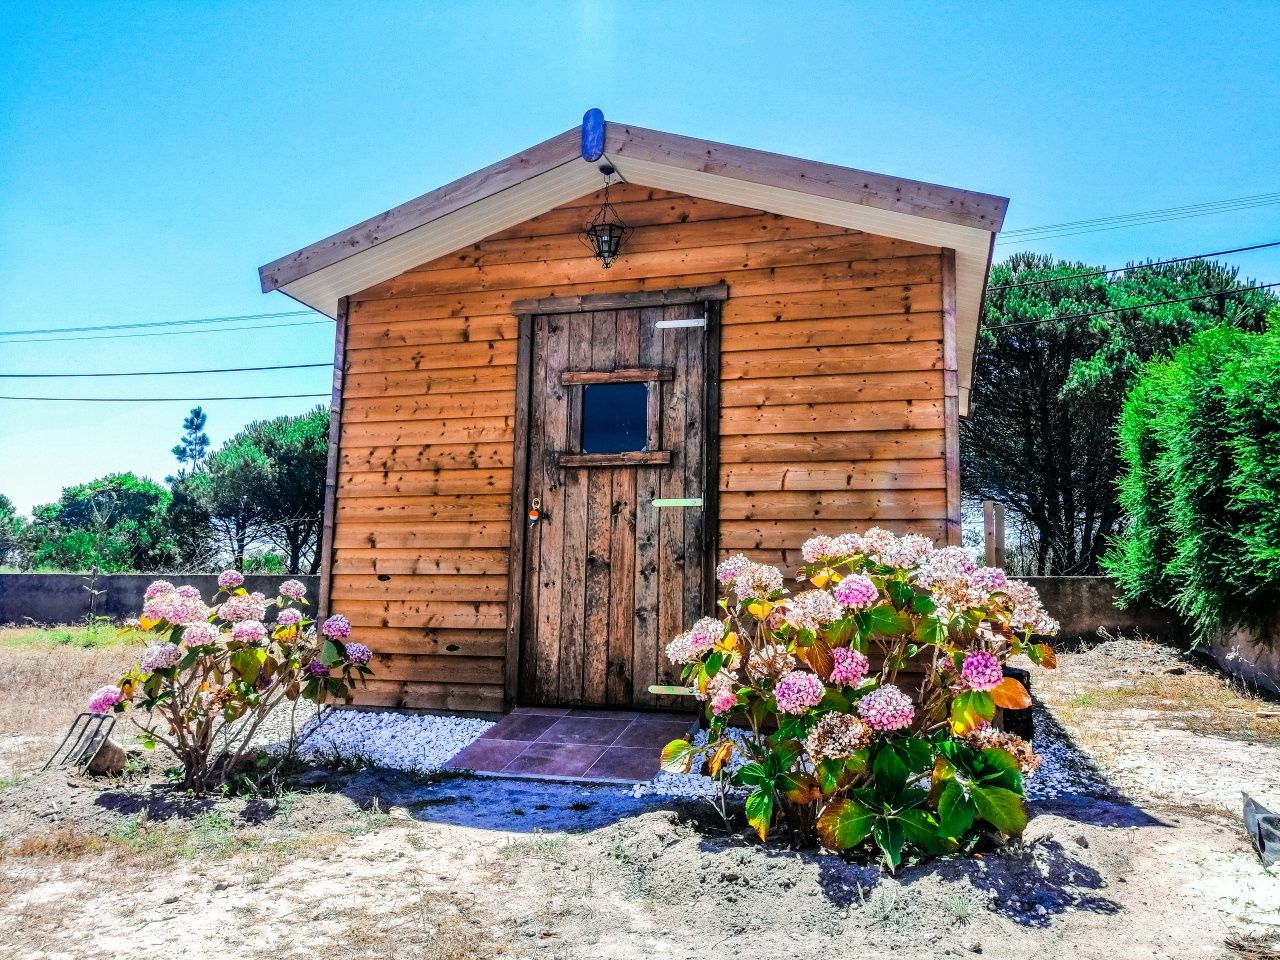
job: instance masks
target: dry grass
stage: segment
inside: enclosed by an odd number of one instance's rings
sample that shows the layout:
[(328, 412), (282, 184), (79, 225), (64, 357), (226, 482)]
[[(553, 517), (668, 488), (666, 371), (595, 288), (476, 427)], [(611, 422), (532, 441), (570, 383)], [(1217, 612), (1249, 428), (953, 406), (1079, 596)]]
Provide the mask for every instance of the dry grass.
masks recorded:
[(1258, 713), (1280, 709), (1273, 703), (1256, 696), (1223, 678), (1210, 673), (1190, 669), (1184, 674), (1134, 675), (1112, 685), (1098, 686), (1069, 700), (1065, 705), (1069, 713), (1094, 709), (1113, 711), (1131, 709), (1149, 711), (1158, 715), (1165, 725), (1203, 735), (1275, 744), (1280, 744), (1280, 717), (1258, 717)]
[(101, 685), (112, 682), (136, 657), (140, 635), (132, 633), (118, 635), (115, 628), (108, 625), (96, 627), (0, 628), (0, 779), (7, 779), (43, 760), (61, 738), (73, 718), (84, 709), (89, 695)]

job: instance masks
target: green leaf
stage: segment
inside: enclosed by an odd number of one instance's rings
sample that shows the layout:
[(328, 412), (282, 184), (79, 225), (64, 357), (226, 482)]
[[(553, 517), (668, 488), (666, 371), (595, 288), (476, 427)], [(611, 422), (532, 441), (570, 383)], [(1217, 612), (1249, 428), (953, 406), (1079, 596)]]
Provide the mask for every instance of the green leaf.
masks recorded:
[(774, 808), (773, 791), (769, 788), (759, 786), (748, 795), (746, 802), (746, 815), (748, 822), (756, 831), (762, 841), (766, 840), (771, 823)]
[(878, 751), (873, 761), (872, 769), (878, 794), (885, 797), (895, 797), (905, 786), (908, 774), (907, 767), (892, 744), (885, 744)]
[(828, 804), (819, 817), (816, 824), (818, 833), (823, 845), (830, 849), (840, 851), (847, 850), (863, 842), (871, 832), (876, 819), (876, 814), (858, 802), (847, 799), (841, 799)]
[(1003, 833), (1012, 836), (1020, 835), (1025, 829), (1027, 824), (1027, 815), (1023, 798), (1013, 791), (999, 787), (970, 784), (970, 792), (978, 817), (994, 826)]
[(936, 603), (930, 596), (921, 594), (916, 596), (912, 602), (912, 608), (914, 612), (921, 614), (928, 614), (933, 613), (936, 608)]
[(759, 786), (771, 782), (771, 778), (763, 763), (752, 761), (739, 768), (734, 779), (740, 784), (750, 786)]
[(664, 772), (679, 774), (686, 774), (690, 772), (695, 749), (692, 743), (683, 739), (677, 739), (668, 743), (663, 749), (661, 755), (661, 767)]
[(910, 772), (918, 773), (933, 767), (933, 752), (928, 742), (918, 737), (908, 737), (896, 742), (895, 747), (900, 757)]
[(838, 786), (840, 781), (846, 770), (845, 760), (835, 759), (823, 759), (816, 764), (816, 771), (819, 784), (824, 794), (831, 794)]
[(951, 840), (940, 833), (939, 824), (928, 810), (913, 809), (901, 812), (898, 818), (907, 841), (929, 854), (940, 854), (948, 851), (952, 845)]
[(972, 826), (975, 812), (974, 805), (958, 782), (950, 779), (943, 788), (938, 805), (939, 830), (944, 837), (959, 838)]
[(720, 670), (724, 661), (724, 653), (717, 651), (709, 655), (705, 663), (705, 673), (708, 678), (714, 677)]
[(901, 821), (894, 817), (880, 818), (875, 824), (874, 829), (875, 839), (891, 869), (896, 869), (901, 862), (902, 850), (904, 842), (904, 833)]
[(892, 606), (887, 604), (882, 604), (867, 611), (866, 615), (868, 628), (873, 632), (886, 636), (898, 636), (910, 628), (911, 621)]
[(988, 721), (994, 720), (996, 705), (988, 693), (980, 691), (970, 691), (970, 706), (980, 717)]
[(983, 785), (1003, 787), (1021, 794), (1023, 785), (1021, 771), (1016, 758), (1006, 750), (999, 748), (985, 748), (980, 752), (973, 765), (977, 780)]
[(342, 658), (341, 652), (333, 640), (326, 640), (323, 646), (320, 659), (325, 666), (331, 667), (337, 664)]

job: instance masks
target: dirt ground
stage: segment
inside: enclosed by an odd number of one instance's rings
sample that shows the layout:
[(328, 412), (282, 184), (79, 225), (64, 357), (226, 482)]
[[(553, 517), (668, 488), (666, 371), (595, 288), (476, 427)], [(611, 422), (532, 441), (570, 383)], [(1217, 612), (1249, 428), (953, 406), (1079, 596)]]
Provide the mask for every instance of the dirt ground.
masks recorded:
[(1126, 958), (1280, 958), (1280, 877), (1264, 872), (1240, 830), (1239, 789), (1280, 799), (1280, 724), (1254, 714), (1276, 707), (1242, 694), (1176, 651), (1122, 639), (1061, 656), (1060, 670), (1035, 674), (1047, 779), (1024, 844), (973, 861), (936, 861), (888, 875), (873, 867), (751, 842), (744, 831), (717, 830), (707, 807), (615, 789), (464, 778), (422, 778), (369, 771), (313, 771), (277, 802), (194, 801), (176, 794), (154, 769), (109, 785), (57, 773), (28, 777), (0, 793), (0, 957), (79, 958), (185, 955), (206, 958), (308, 957), (461, 960), (496, 957), (572, 960), (655, 957), (760, 960), (809, 956), (928, 958), (943, 956)]

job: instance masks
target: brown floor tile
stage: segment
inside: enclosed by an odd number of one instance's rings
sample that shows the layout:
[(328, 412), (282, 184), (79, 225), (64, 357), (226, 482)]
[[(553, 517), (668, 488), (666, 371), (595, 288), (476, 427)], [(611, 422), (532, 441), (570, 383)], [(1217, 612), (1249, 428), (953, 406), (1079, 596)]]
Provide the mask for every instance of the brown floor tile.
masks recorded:
[(571, 744), (589, 744), (610, 745), (631, 723), (624, 719), (584, 717), (578, 717), (570, 715), (559, 719), (536, 739), (540, 742)]
[(526, 745), (526, 749), (501, 771), (508, 774), (539, 775), (551, 777), (582, 777), (607, 749), (602, 745), (539, 742)]
[(569, 714), (569, 708), (565, 707), (535, 706), (520, 706), (514, 708), (511, 712), (517, 714), (538, 714), (554, 716), (563, 716)]
[(483, 772), (497, 772), (503, 769), (529, 746), (529, 741), (500, 740), (496, 739), (478, 739), (454, 756), (446, 766), (452, 769), (471, 770)]
[(621, 709), (587, 708), (574, 708), (569, 711), (569, 717), (586, 717), (633, 720), (641, 716), (637, 711)]
[(649, 719), (642, 718), (629, 725), (626, 729), (611, 745), (617, 747), (660, 748), (675, 739), (688, 737), (693, 720)]
[(561, 718), (553, 715), (530, 713), (511, 713), (499, 721), (482, 735), (481, 739), (496, 739), (516, 741), (533, 741)]
[(651, 780), (660, 770), (660, 753), (657, 749), (629, 747), (612, 746), (607, 748), (583, 776), (587, 778), (598, 777), (604, 779), (614, 779), (644, 782)]

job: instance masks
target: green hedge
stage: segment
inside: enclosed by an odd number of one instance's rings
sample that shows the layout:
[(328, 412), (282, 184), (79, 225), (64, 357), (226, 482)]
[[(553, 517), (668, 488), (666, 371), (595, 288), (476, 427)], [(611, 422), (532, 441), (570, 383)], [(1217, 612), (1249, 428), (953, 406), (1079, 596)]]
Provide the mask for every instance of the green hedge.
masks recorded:
[(1121, 479), (1121, 500), (1130, 520), (1102, 565), (1118, 581), (1125, 601), (1154, 602), (1174, 609), (1191, 622), (1199, 636), (1210, 635), (1235, 624), (1269, 627), (1280, 610), (1280, 310), (1275, 310), (1266, 333), (1250, 333), (1224, 326), (1199, 333), (1169, 359), (1148, 364), (1128, 395), (1119, 423), (1121, 454), (1127, 468)]

